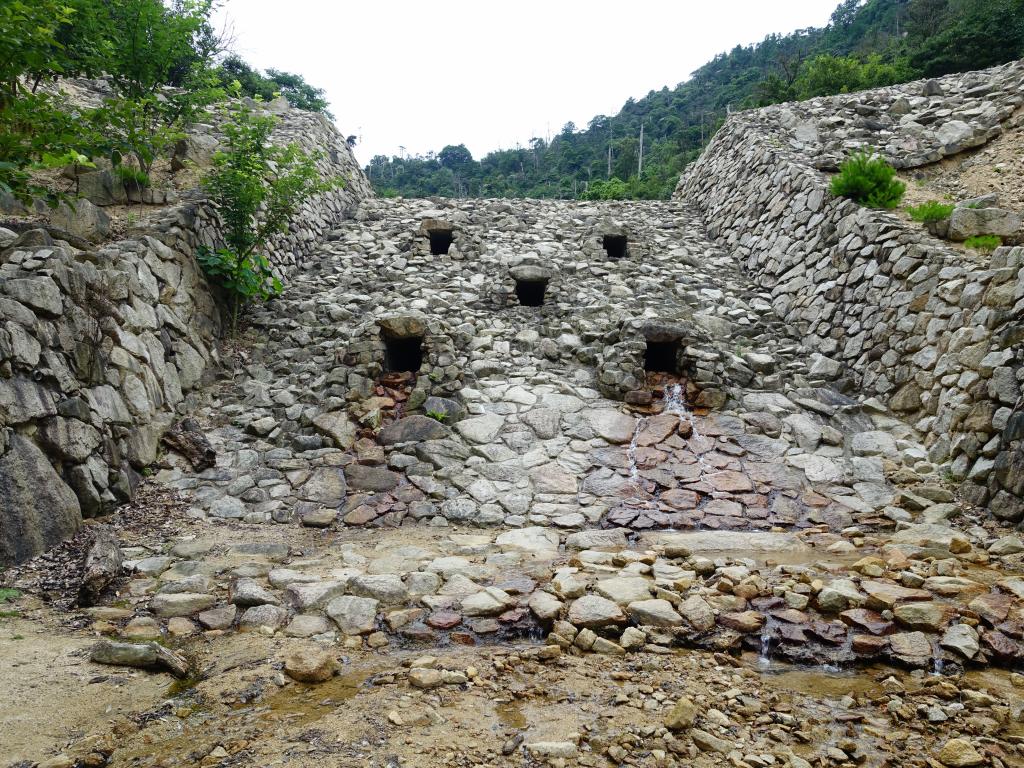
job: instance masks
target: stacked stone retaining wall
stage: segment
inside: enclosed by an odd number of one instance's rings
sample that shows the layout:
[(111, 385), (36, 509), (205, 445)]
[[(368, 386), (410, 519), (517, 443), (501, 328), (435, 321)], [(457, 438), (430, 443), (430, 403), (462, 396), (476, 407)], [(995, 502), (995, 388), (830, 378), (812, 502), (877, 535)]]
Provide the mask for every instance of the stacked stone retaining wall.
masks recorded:
[[(187, 410), (189, 397), (217, 356), (223, 299), (211, 288), (194, 259), (198, 246), (223, 246), (217, 211), (197, 194), (192, 199), (158, 212), (120, 241), (81, 251), (36, 229), (15, 241), (9, 231), (0, 244), (0, 425), (0, 565), (27, 559), (71, 535), (85, 517), (103, 512), (132, 496), (142, 471), (158, 459), (160, 438), (180, 412)], [(343, 137), (324, 116), (287, 109), (280, 114), (275, 141), (297, 141), (307, 152), (316, 152), (323, 177), (342, 177), (345, 187), (306, 199), (286, 232), (275, 236), (266, 251), (275, 270), (282, 275), (307, 267), (315, 247), (352, 207), (373, 193)]]
[[(1024, 358), (1024, 247), (1001, 247), (989, 256), (974, 255), (928, 235), (923, 229), (893, 213), (870, 210), (829, 194), (829, 174), (847, 153), (868, 148), (886, 156), (899, 168), (913, 168), (981, 145), (1020, 123), (1019, 109), (1024, 100), (1024, 61), (985, 71), (736, 114), (729, 119), (699, 159), (683, 174), (674, 196), (698, 206), (712, 240), (729, 249), (758, 284), (771, 292), (774, 309), (802, 338), (806, 346), (848, 367), (863, 398), (878, 397), (925, 436), (930, 458), (963, 483), (965, 496), (1005, 519), (1019, 521), (1024, 515), (1024, 412), (1021, 400)], [(1020, 207), (1022, 201), (1005, 201), (1005, 205)]]

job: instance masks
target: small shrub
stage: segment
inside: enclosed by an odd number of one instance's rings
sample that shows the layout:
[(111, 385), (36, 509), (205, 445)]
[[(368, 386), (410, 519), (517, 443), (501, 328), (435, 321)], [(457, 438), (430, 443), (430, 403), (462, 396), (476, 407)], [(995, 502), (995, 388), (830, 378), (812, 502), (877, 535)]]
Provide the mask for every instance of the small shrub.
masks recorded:
[(598, 180), (591, 182), (586, 190), (580, 196), (580, 200), (620, 200), (625, 199), (628, 195), (627, 184), (616, 176), (606, 181)]
[(882, 158), (865, 152), (855, 154), (842, 164), (840, 171), (831, 181), (831, 194), (852, 199), (860, 204), (873, 208), (886, 209), (896, 208), (902, 198), (905, 188), (903, 183), (895, 179), (896, 171)]
[(278, 147), (269, 141), (275, 124), (274, 118), (258, 116), (245, 108), (236, 108), (224, 126), (226, 151), (215, 154), (213, 169), (204, 177), (202, 184), (218, 208), (223, 225), (225, 247), (215, 250), (207, 248), (199, 250), (198, 259), (206, 274), (213, 278), (229, 293), (232, 303), (232, 331), (236, 330), (239, 311), (242, 304), (256, 299), (265, 300), (281, 291), (282, 286), (262, 251), (273, 234), (286, 231), (290, 219), (308, 196), (340, 186), (340, 180), (323, 181), (315, 164), (316, 157), (305, 154), (296, 143)]
[(925, 222), (941, 221), (949, 217), (955, 207), (951, 204), (945, 204), (938, 201), (929, 201), (918, 206), (911, 206), (906, 209), (907, 212), (914, 221)]
[(444, 423), (448, 418), (448, 414), (441, 412), (430, 410), (426, 412), (426, 416), (439, 422)]
[(134, 185), (140, 188), (147, 188), (150, 184), (150, 178), (147, 173), (139, 169), (129, 165), (119, 165), (113, 168), (118, 178), (126, 187)]
[(979, 235), (969, 238), (964, 241), (964, 245), (968, 248), (988, 253), (1001, 246), (1002, 242), (1001, 237), (994, 235)]

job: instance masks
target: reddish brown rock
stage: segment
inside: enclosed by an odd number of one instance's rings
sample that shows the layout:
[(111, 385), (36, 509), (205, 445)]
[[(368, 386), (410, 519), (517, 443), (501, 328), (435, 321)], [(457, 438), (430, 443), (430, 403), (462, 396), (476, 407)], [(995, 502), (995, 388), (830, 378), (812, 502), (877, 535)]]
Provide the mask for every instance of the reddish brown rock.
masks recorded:
[(889, 634), (893, 628), (893, 622), (885, 620), (879, 613), (865, 609), (851, 609), (840, 613), (839, 618), (849, 626), (869, 632), (874, 635), (882, 635)]
[(810, 623), (808, 630), (811, 634), (822, 642), (834, 645), (840, 645), (845, 641), (847, 634), (847, 627), (840, 623), (834, 622), (815, 621)]
[(728, 470), (712, 473), (707, 479), (708, 481), (716, 490), (724, 492), (735, 492), (740, 493), (754, 490), (753, 482), (745, 475), (739, 472)]
[(641, 447), (636, 450), (634, 454), (636, 465), (639, 469), (652, 469), (657, 467), (668, 459), (668, 454), (662, 451), (649, 447)]
[(765, 616), (759, 612), (753, 611), (744, 611), (735, 613), (723, 613), (718, 618), (718, 623), (723, 626), (745, 634), (749, 634), (759, 632), (765, 623)]
[(977, 613), (979, 617), (990, 625), (995, 626), (1006, 619), (1014, 599), (1013, 596), (1000, 593), (992, 592), (978, 596), (967, 605), (971, 610)]
[(1018, 661), (1024, 658), (1024, 648), (1018, 643), (999, 631), (992, 630), (982, 634), (982, 646), (994, 656), (1003, 661)]
[(851, 648), (857, 654), (863, 656), (874, 656), (883, 652), (888, 648), (889, 642), (887, 638), (874, 636), (875, 635), (854, 634), (852, 638)]
[(773, 610), (770, 615), (778, 620), (792, 624), (799, 624), (806, 623), (809, 619), (807, 614), (797, 609), (787, 609)]
[(698, 503), (700, 498), (698, 494), (690, 490), (676, 488), (668, 490), (661, 494), (660, 499), (661, 503), (673, 509), (682, 510), (686, 510), (695, 509)]
[(364, 525), (376, 519), (379, 513), (378, 508), (368, 505), (363, 505), (354, 509), (344, 517), (344, 522), (348, 525)]
[(790, 624), (782, 623), (777, 628), (778, 635), (784, 642), (801, 644), (807, 642), (806, 631), (806, 625)]
[(458, 612), (449, 610), (441, 610), (433, 613), (427, 617), (426, 622), (427, 625), (437, 629), (449, 629), (456, 626), (462, 622), (462, 616)]
[(678, 415), (674, 414), (662, 414), (648, 419), (644, 428), (637, 437), (637, 446), (653, 446), (662, 442), (675, 432), (680, 422)]

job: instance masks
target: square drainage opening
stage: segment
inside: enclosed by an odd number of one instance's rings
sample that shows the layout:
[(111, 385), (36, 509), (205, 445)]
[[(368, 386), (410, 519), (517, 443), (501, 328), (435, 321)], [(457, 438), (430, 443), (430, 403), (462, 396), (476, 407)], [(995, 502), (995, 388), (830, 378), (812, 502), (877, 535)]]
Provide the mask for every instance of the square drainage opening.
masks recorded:
[(609, 259), (623, 259), (626, 255), (628, 238), (624, 235), (603, 235), (603, 246)]
[(452, 230), (442, 229), (433, 229), (428, 231), (428, 235), (430, 243), (430, 250), (432, 255), (447, 255), (453, 240), (453, 234)]
[(530, 306), (535, 307), (542, 306), (544, 302), (548, 281), (544, 280), (535, 280), (531, 281), (523, 280), (516, 280), (515, 292), (521, 306)]
[(648, 372), (679, 374), (679, 357), (681, 346), (681, 340), (665, 341), (648, 341), (644, 359), (644, 368)]
[(417, 372), (423, 364), (423, 337), (417, 336), (400, 338), (383, 336), (385, 347), (384, 366), (385, 372)]

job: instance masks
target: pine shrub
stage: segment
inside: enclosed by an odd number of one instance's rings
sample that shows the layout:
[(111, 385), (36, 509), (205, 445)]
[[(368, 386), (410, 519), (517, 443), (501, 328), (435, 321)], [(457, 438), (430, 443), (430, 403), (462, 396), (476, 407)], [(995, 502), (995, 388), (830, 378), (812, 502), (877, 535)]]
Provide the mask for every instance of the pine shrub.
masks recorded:
[(991, 252), (1002, 245), (1002, 241), (1000, 237), (995, 235), (978, 235), (964, 240), (964, 246), (968, 248), (985, 252)]
[(949, 218), (954, 208), (954, 204), (947, 204), (937, 201), (929, 201), (917, 206), (913, 206), (907, 207), (906, 211), (914, 221), (923, 222), (925, 223), (939, 221)]
[(882, 209), (892, 209), (898, 205), (905, 191), (905, 185), (895, 178), (896, 171), (884, 158), (864, 152), (853, 155), (843, 163), (838, 174), (832, 179), (831, 190), (834, 195), (848, 198), (868, 207)]

